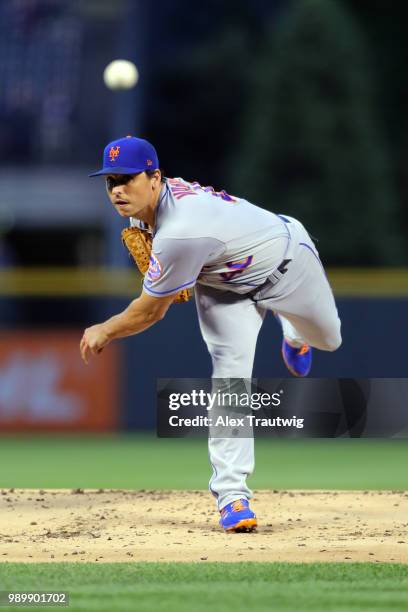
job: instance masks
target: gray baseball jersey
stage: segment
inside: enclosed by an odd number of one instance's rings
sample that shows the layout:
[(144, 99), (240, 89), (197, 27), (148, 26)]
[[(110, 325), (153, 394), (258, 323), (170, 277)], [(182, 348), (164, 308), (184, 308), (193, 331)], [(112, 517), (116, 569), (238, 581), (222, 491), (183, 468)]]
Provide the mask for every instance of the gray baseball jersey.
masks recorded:
[[(285, 223), (279, 216), (252, 204), (244, 199), (229, 195), (224, 191), (216, 192), (210, 187), (203, 187), (196, 182), (190, 183), (181, 178), (167, 179), (158, 203), (150, 266), (144, 280), (144, 292), (157, 297), (170, 295), (184, 288), (192, 287), (197, 283), (215, 288), (238, 293), (245, 293), (262, 284), (271, 273), (282, 262), (289, 239), (289, 233)], [(132, 225), (141, 225), (137, 220), (131, 220)]]
[[(195, 299), (201, 332), (212, 359), (214, 379), (251, 378), (258, 334), (268, 310), (279, 315), (284, 337), (296, 346), (306, 343), (322, 350), (335, 350), (341, 341), (339, 319), (332, 292), (314, 244), (303, 225), (291, 217), (281, 217), (236, 197), (177, 178), (166, 180), (158, 205), (150, 266), (144, 281), (144, 291), (153, 296), (166, 296), (196, 284)], [(214, 470), (209, 487), (216, 498), (219, 509), (237, 499), (250, 498), (252, 494), (246, 483), (246, 478), (254, 469), (254, 438), (214, 436), (209, 432), (209, 457)], [(253, 288), (261, 285), (284, 261), (290, 262), (276, 285), (266, 286), (251, 299)], [(130, 223), (146, 229), (140, 221), (132, 219)]]

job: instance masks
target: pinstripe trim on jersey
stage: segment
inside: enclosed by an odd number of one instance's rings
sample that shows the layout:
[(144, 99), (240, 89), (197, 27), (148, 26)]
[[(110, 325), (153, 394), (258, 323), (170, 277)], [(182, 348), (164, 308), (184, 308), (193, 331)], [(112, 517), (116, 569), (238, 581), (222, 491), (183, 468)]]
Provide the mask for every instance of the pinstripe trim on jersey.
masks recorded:
[(197, 279), (194, 279), (190, 281), (179, 286), (166, 291), (158, 291), (154, 290), (149, 287), (144, 283), (143, 284), (143, 288), (148, 292), (150, 292), (159, 295), (164, 295), (173, 293), (190, 285), (195, 283)]
[(320, 259), (314, 250), (308, 244), (304, 243), (299, 243), (300, 246), (304, 246), (310, 250), (316, 258), (317, 259), (319, 263), (322, 267), (323, 269), (323, 265)]

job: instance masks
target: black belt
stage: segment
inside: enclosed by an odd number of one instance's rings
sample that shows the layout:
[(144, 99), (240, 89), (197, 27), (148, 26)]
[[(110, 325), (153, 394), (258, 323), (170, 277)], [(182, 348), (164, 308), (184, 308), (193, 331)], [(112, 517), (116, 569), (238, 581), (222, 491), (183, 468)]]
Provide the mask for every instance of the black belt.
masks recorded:
[(281, 263), (261, 285), (251, 291), (246, 295), (256, 302), (254, 298), (255, 295), (266, 288), (275, 286), (281, 279), (283, 275), (287, 272), (287, 266), (293, 259), (284, 259)]
[[(254, 302), (258, 300), (254, 300), (254, 296), (260, 291), (268, 287), (272, 287), (277, 284), (282, 277), (287, 271), (286, 265), (290, 263), (291, 259), (284, 259), (281, 263), (264, 282), (258, 287), (253, 290), (247, 294)], [(279, 214), (277, 216), (281, 219), (287, 224), (290, 224), (290, 220), (283, 215)]]

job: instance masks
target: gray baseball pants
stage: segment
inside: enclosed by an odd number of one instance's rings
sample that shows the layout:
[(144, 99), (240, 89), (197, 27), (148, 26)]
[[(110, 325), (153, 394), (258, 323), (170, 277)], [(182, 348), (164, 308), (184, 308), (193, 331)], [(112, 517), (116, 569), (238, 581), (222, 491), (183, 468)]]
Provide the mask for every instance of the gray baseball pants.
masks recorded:
[[(316, 248), (308, 233), (300, 222), (290, 217), (285, 217), (290, 235), (290, 241), (285, 259), (290, 259), (286, 273), (278, 275), (277, 283), (258, 292), (253, 298), (230, 291), (222, 291), (198, 284), (195, 288), (196, 302), (201, 332), (212, 359), (213, 378), (251, 378), (258, 335), (267, 312), (272, 311), (280, 315), (284, 336), (293, 344), (300, 346), (305, 343), (320, 350), (333, 351), (341, 345), (340, 322), (332, 291), (319, 258)], [(210, 490), (216, 498), (219, 510), (232, 501), (242, 498), (251, 498), (252, 494), (245, 480), (254, 470), (254, 438), (213, 438), (209, 432), (209, 455), (213, 473), (210, 483)]]

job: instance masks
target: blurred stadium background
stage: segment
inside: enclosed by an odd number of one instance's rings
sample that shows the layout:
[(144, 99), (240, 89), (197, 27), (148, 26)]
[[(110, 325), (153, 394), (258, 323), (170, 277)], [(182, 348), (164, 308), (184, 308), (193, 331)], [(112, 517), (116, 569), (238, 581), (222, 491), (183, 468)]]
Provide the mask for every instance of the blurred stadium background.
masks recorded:
[[(102, 180), (86, 177), (99, 166), (103, 147), (109, 140), (132, 133), (155, 143), (166, 176), (179, 176), (244, 196), (265, 208), (299, 217), (319, 240), (318, 247), (337, 297), (343, 325), (344, 345), (334, 355), (317, 355), (312, 375), (338, 377), (406, 377), (406, 316), (408, 301), (408, 207), (408, 130), (406, 68), (408, 53), (403, 1), (387, 3), (376, 0), (239, 0), (196, 4), (193, 11), (187, 0), (144, 2), (133, 0), (12, 0), (0, 3), (0, 429), (3, 434), (54, 432), (149, 432), (155, 427), (155, 381), (157, 377), (207, 377), (211, 366), (197, 326), (194, 303), (173, 307), (164, 321), (142, 335), (117, 343), (84, 368), (77, 347), (84, 328), (122, 309), (140, 290), (140, 278), (119, 241), (122, 222), (109, 207)], [(255, 376), (287, 376), (279, 354), (279, 330), (270, 316), (260, 337)], [(137, 87), (127, 92), (110, 92), (101, 80), (104, 68), (115, 57), (133, 60), (141, 73)], [(5, 459), (12, 460), (15, 438), (12, 445), (2, 444)], [(17, 471), (14, 486), (29, 486), (22, 474)], [(10, 470), (0, 486), (12, 486)], [(56, 458), (54, 442), (48, 456)], [(172, 453), (183, 441), (173, 442)]]

